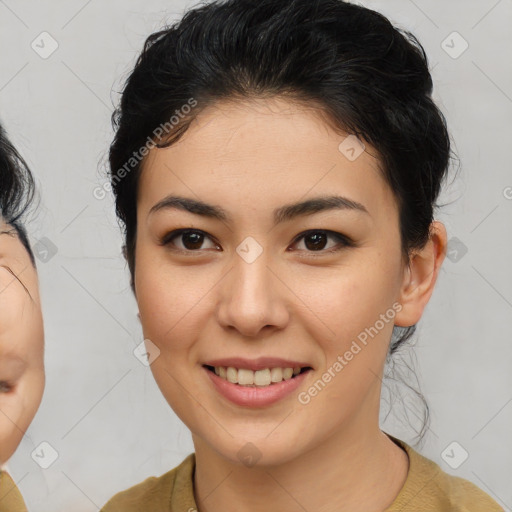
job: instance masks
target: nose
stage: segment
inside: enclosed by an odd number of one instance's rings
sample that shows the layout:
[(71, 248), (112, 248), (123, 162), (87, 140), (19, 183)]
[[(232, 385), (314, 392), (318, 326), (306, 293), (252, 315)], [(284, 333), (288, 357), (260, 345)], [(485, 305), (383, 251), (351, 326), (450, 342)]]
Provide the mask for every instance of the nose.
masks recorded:
[(234, 254), (232, 265), (228, 273), (222, 281), (217, 308), (217, 321), (225, 328), (236, 329), (242, 335), (248, 337), (262, 337), (262, 330), (283, 329), (289, 320), (289, 297), (291, 292), (284, 282), (284, 276), (279, 276), (278, 266), (273, 263), (268, 256), (269, 251), (264, 250), (255, 258), (246, 258), (242, 251), (242, 257), (238, 252)]

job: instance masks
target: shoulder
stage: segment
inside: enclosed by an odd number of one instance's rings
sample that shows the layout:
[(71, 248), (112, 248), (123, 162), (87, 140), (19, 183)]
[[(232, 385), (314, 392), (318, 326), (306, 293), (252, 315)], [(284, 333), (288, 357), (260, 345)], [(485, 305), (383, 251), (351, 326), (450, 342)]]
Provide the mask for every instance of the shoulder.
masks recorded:
[(27, 512), (27, 507), (16, 485), (9, 474), (0, 468), (0, 512)]
[[(100, 512), (145, 512), (149, 510), (166, 512), (172, 510), (171, 505), (173, 498), (176, 494), (181, 492), (184, 485), (191, 485), (196, 454), (192, 453), (185, 458), (182, 463), (168, 472), (158, 477), (151, 476), (140, 483), (116, 494), (104, 505)], [(177, 480), (183, 483), (178, 489)]]
[(503, 512), (504, 510), (494, 499), (477, 486), (468, 480), (444, 472), (438, 464), (422, 455), (404, 442), (391, 436), (389, 436), (407, 452), (410, 464), (408, 476), (402, 489), (390, 508), (385, 512), (392, 512), (404, 510), (418, 510), (442, 512)]

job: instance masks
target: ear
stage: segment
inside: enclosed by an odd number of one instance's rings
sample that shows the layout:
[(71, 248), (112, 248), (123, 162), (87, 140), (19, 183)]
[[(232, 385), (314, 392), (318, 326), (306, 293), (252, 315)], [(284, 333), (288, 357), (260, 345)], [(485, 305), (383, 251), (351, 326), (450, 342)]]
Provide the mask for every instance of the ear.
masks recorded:
[(405, 268), (403, 281), (397, 301), (402, 305), (402, 309), (395, 316), (395, 325), (403, 327), (412, 326), (419, 321), (428, 302), (433, 292), (439, 271), (446, 254), (447, 238), (445, 226), (440, 221), (433, 221), (430, 227), (430, 234), (429, 239), (424, 248), (414, 252), (409, 261), (409, 265)]

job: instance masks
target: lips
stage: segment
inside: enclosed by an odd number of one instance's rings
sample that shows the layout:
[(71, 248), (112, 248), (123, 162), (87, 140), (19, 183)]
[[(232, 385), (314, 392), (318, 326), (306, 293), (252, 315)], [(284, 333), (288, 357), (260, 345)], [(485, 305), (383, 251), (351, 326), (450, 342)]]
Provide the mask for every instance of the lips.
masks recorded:
[[(304, 382), (308, 377), (311, 370), (306, 370), (286, 380), (261, 386), (259, 385), (251, 386), (241, 385), (237, 383), (230, 382), (213, 372), (210, 366), (203, 366), (205, 374), (215, 390), (222, 396), (233, 404), (244, 407), (259, 408), (268, 407), (287, 397), (289, 398)], [(276, 360), (281, 364), (284, 362), (286, 364), (297, 363), (296, 361)], [(226, 360), (210, 361), (215, 363), (220, 362), (224, 363), (235, 361), (232, 359)], [(254, 361), (249, 361), (249, 365), (254, 363)], [(264, 363), (268, 365), (268, 358)]]

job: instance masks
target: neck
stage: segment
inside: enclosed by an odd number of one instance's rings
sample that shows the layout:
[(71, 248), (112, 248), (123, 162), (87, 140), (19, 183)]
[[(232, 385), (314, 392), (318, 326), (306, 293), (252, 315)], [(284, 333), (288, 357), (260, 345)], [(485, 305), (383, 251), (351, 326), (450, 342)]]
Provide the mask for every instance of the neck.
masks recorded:
[(369, 510), (384, 510), (392, 504), (406, 480), (409, 462), (406, 452), (398, 446), (379, 429), (377, 419), (376, 426), (368, 429), (368, 423), (356, 423), (336, 433), (314, 448), (281, 465), (247, 467), (225, 458), (200, 439), (193, 435), (196, 457), (196, 466), (194, 478), (195, 497), (199, 512), (211, 512), (219, 510), (246, 512), (264, 512), (272, 510), (332, 512), (336, 511), (365, 512)]

